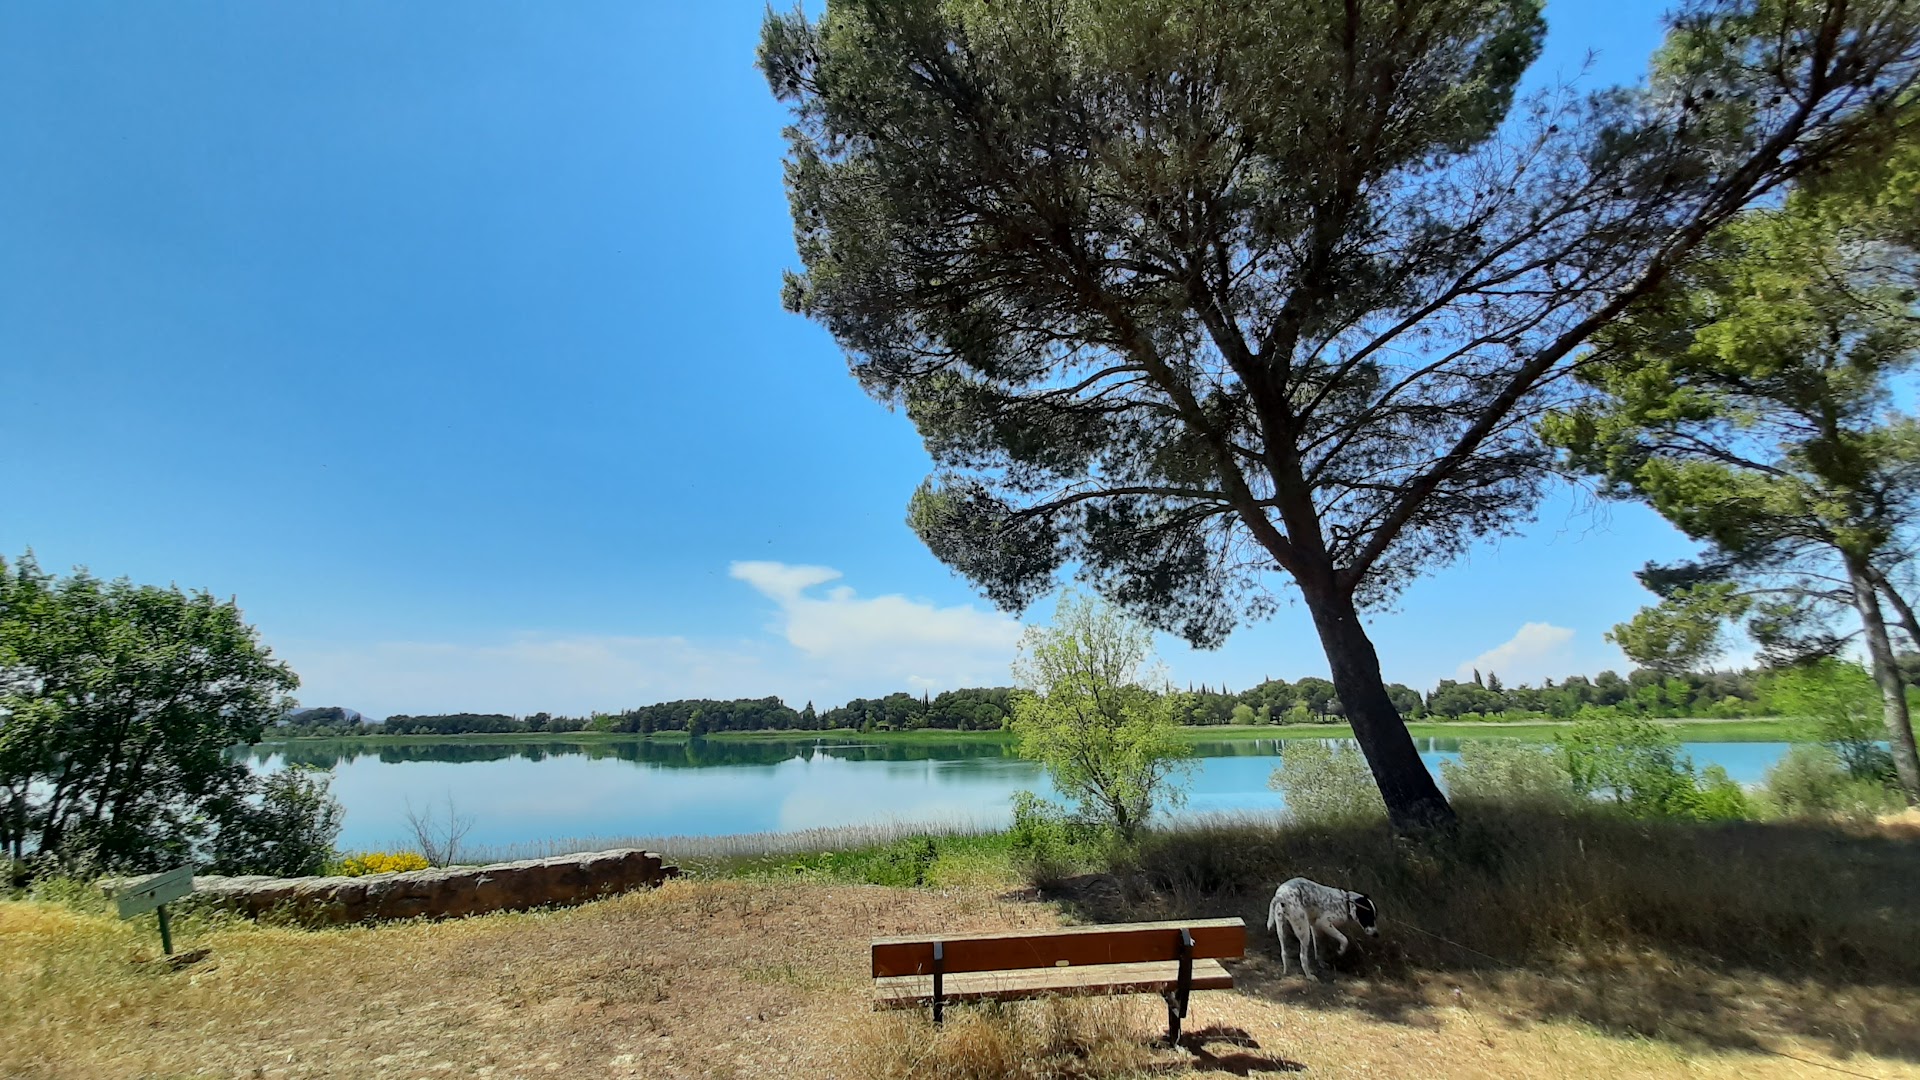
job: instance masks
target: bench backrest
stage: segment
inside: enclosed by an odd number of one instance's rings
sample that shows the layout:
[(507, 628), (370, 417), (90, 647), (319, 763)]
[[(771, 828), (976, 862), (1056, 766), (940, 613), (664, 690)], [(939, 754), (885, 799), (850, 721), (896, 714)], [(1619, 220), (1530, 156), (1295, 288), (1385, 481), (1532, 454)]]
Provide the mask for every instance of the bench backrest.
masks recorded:
[(872, 946), (873, 977), (932, 974), (936, 942), (943, 948), (939, 970), (949, 974), (1023, 969), (1176, 960), (1180, 955), (1182, 929), (1189, 932), (1193, 941), (1191, 956), (1196, 959), (1230, 959), (1244, 956), (1246, 932), (1242, 919), (1230, 918), (1078, 927), (1008, 933), (955, 934), (938, 937), (901, 937), (874, 939)]

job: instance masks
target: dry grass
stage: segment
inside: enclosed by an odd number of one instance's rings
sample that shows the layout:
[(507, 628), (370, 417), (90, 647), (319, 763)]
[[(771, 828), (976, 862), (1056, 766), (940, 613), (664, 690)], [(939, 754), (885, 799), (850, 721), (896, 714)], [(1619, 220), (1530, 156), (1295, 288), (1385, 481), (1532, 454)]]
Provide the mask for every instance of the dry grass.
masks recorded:
[[(1279, 977), (1271, 938), (1256, 933), (1236, 991), (1197, 994), (1183, 1048), (1151, 1046), (1165, 1019), (1160, 1002), (1146, 997), (952, 1010), (943, 1030), (916, 1015), (868, 1010), (867, 939), (878, 935), (1054, 925), (1059, 907), (996, 888), (892, 889), (805, 880), (688, 881), (571, 910), (315, 932), (199, 918), (181, 920), (181, 947), (210, 947), (212, 959), (174, 974), (146, 962), (158, 952), (152, 925), (54, 903), (0, 902), (0, 1076), (22, 1080), (89, 1080), (100, 1077), (856, 1077), (881, 1078), (1243, 1076), (1307, 1070), (1312, 1076), (1823, 1076), (1920, 1077), (1920, 965), (1913, 964), (1914, 837), (1813, 830), (1650, 830), (1569, 824), (1500, 856), (1466, 846), (1440, 860), (1361, 835), (1286, 832), (1240, 822), (1185, 836), (1178, 849), (1149, 852), (1137, 878), (1084, 880), (1060, 898), (1076, 917), (1142, 919), (1175, 912), (1263, 919), (1265, 895), (1282, 869), (1369, 887), (1394, 923), (1330, 986)], [(1538, 904), (1540, 918), (1475, 909), (1502, 897)], [(1477, 958), (1411, 932), (1415, 924), (1494, 957)], [(1838, 896), (1831, 928), (1802, 905)], [(1794, 954), (1793, 937), (1809, 942), (1813, 959)]]
[(956, 1009), (943, 1025), (935, 1029), (923, 1014), (889, 1013), (859, 1025), (847, 1058), (850, 1074), (878, 1080), (1046, 1080), (1143, 1075), (1156, 1069), (1156, 1054), (1143, 1036), (1138, 1012), (1124, 999), (1050, 999), (1035, 1002)]
[(780, 1076), (805, 1067), (830, 1077), (849, 1015), (865, 1020), (867, 938), (939, 925), (976, 929), (1051, 923), (1055, 917), (1043, 906), (1003, 902), (986, 892), (946, 895), (925, 890), (719, 881), (684, 882), (571, 910), (314, 932), (217, 920), (179, 920), (180, 947), (210, 947), (213, 959), (175, 974), (143, 962), (159, 952), (151, 920), (130, 923), (47, 903), (0, 902), (0, 1076), (26, 1078), (178, 1076), (411, 1076), (442, 1072), (505, 1076)]
[(1467, 816), (1457, 841), (1436, 849), (1404, 845), (1377, 828), (1296, 829), (1232, 822), (1171, 834), (1145, 853), (1136, 872), (1065, 897), (1087, 919), (1239, 914), (1252, 926), (1263, 925), (1273, 883), (1298, 874), (1368, 892), (1379, 901), (1384, 932), (1350, 959), (1350, 978), (1337, 998), (1299, 997), (1296, 981), (1279, 979), (1277, 946), (1266, 932), (1238, 977), (1253, 993), (1316, 1007), (1355, 1008), (1395, 1022), (1444, 1004), (1456, 989), (1533, 1021), (1565, 1020), (1694, 1049), (1756, 1049), (1780, 1040), (1808, 1043), (1840, 1055), (1863, 1053), (1920, 1061), (1920, 925), (1911, 908), (1920, 884), (1920, 846), (1899, 822), (1872, 828), (1748, 823), (1720, 826), (1511, 815), (1484, 808)]

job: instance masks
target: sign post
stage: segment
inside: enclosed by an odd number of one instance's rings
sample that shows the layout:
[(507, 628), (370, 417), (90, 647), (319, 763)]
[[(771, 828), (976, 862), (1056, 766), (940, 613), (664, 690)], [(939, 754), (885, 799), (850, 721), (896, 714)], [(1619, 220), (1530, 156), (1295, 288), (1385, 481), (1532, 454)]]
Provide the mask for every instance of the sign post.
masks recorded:
[(170, 957), (173, 953), (169, 920), (165, 904), (189, 895), (193, 890), (191, 865), (160, 873), (132, 882), (118, 891), (116, 895), (120, 919), (130, 919), (149, 911), (156, 911), (164, 952)]

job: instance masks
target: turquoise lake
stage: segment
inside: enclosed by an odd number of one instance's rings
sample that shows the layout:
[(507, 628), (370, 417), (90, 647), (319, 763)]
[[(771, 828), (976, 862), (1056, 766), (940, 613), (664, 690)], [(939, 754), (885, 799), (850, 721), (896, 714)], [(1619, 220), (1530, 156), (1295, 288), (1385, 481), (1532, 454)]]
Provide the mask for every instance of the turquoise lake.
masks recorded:
[[(333, 770), (333, 792), (347, 810), (339, 847), (359, 851), (410, 846), (406, 822), (408, 807), (444, 809), (447, 799), (474, 822), (466, 844), (494, 850), (534, 847), (549, 841), (738, 834), (884, 822), (1004, 824), (1013, 792), (1024, 789), (1053, 794), (1042, 771), (1000, 742), (871, 743), (805, 739), (792, 741), (642, 740), (579, 742), (490, 742), (464, 739), (425, 743), (333, 740), (264, 744), (250, 752), (255, 769), (276, 769), (290, 761)], [(1266, 784), (1288, 741), (1245, 739), (1197, 742), (1185, 813), (1277, 810), (1284, 804)], [(1698, 766), (1722, 765), (1737, 782), (1754, 785), (1790, 745), (1784, 742), (1689, 742), (1685, 748)], [(1459, 739), (1417, 739), (1430, 770), (1459, 751)]]

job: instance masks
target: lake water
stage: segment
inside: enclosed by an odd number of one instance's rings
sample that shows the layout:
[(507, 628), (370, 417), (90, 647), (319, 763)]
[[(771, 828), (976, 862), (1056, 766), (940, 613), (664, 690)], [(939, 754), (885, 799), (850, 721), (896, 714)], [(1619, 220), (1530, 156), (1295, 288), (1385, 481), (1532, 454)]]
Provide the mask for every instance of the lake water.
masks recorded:
[[(275, 769), (290, 761), (333, 769), (332, 790), (347, 810), (339, 847), (359, 851), (407, 846), (407, 808), (444, 807), (447, 798), (475, 823), (467, 844), (494, 849), (558, 840), (738, 834), (893, 821), (1006, 823), (1012, 793), (1024, 789), (1054, 794), (1039, 766), (1014, 756), (1009, 743), (974, 741), (891, 743), (815, 740), (778, 741), (632, 740), (583, 742), (490, 742), (462, 740), (418, 743), (348, 740), (319, 740), (260, 745), (250, 753), (255, 768)], [(1283, 801), (1266, 785), (1288, 739), (1197, 741), (1186, 813), (1279, 809)], [(1756, 784), (1790, 744), (1782, 742), (1689, 742), (1685, 748), (1699, 767), (1718, 763), (1742, 784)], [(1458, 739), (1417, 739), (1429, 769), (1458, 754)]]

